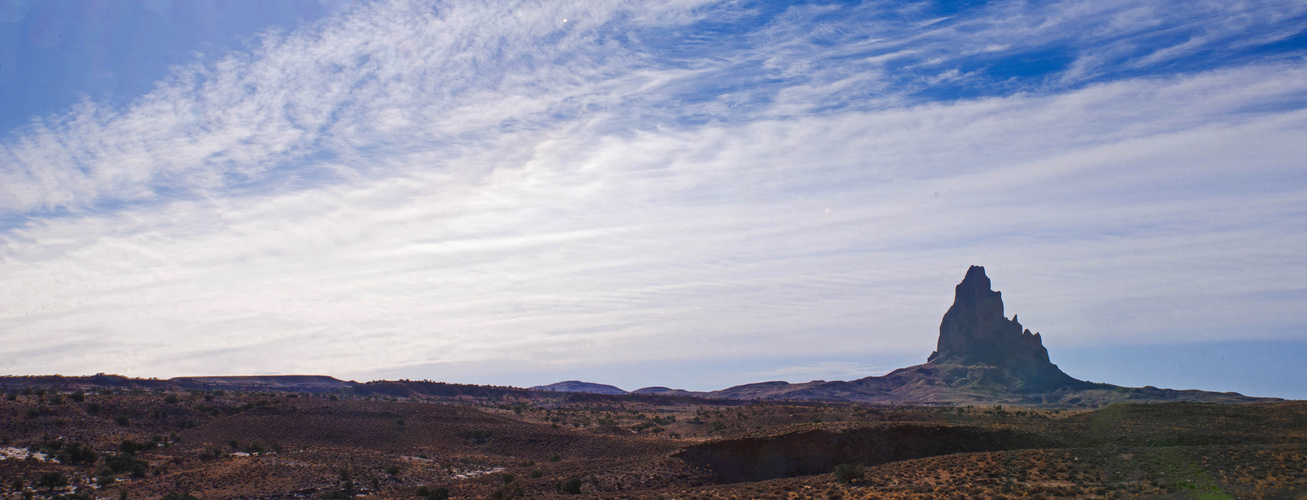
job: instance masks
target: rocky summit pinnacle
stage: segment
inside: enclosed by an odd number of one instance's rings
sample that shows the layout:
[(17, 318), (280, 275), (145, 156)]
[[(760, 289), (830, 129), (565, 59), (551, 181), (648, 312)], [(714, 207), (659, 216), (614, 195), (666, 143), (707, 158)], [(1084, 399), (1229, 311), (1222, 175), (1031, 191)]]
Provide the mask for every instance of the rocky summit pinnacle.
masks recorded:
[(700, 395), (715, 398), (765, 400), (781, 399), (874, 402), (885, 403), (1024, 404), (1059, 407), (1093, 408), (1119, 401), (1188, 401), (1244, 403), (1271, 400), (1234, 394), (1190, 390), (1180, 391), (1153, 387), (1131, 388), (1079, 380), (1071, 377), (1052, 364), (1040, 335), (1023, 328), (1015, 315), (1010, 319), (1005, 317), (1001, 294), (993, 290), (983, 267), (972, 266), (955, 289), (955, 299), (941, 323), (937, 349), (924, 364), (901, 368), (881, 376), (871, 376), (851, 381), (817, 381), (795, 384), (777, 381), (741, 385), (714, 392), (669, 394), (667, 388), (647, 388), (635, 392), (665, 395)]
[(1005, 317), (1001, 293), (993, 290), (983, 267), (970, 266), (963, 281), (955, 287), (955, 301), (943, 317), (936, 351), (928, 357), (928, 364), (988, 365), (1004, 369), (1033, 385), (1047, 387), (1077, 382), (1050, 362), (1048, 353), (1039, 334), (1023, 328), (1015, 315), (1010, 320)]

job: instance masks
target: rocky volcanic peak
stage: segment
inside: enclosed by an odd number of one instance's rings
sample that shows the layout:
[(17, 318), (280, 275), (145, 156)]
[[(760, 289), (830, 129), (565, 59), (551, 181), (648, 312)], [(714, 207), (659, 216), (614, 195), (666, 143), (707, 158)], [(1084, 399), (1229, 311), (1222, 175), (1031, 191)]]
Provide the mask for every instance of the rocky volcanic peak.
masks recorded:
[(1000, 292), (993, 290), (983, 267), (972, 266), (955, 290), (955, 301), (942, 320), (937, 348), (925, 364), (902, 368), (885, 375), (868, 377), (852, 381), (814, 381), (806, 383), (767, 382), (741, 385), (701, 394), (714, 398), (769, 400), (777, 399), (875, 402), (879, 403), (1026, 404), (1062, 407), (1095, 407), (1118, 401), (1193, 401), (1241, 403), (1270, 400), (1229, 393), (1159, 389), (1153, 387), (1128, 388), (1073, 379), (1052, 363), (1039, 335), (1024, 329), (1015, 316), (1006, 319)]
[(1008, 370), (1017, 376), (1039, 386), (1060, 385), (1075, 381), (1051, 363), (1046, 349), (1039, 334), (1022, 328), (1015, 315), (1010, 320), (1005, 317), (1001, 293), (993, 290), (982, 266), (971, 266), (962, 282), (955, 287), (955, 301), (943, 317), (936, 351), (928, 358), (928, 364), (990, 365)]

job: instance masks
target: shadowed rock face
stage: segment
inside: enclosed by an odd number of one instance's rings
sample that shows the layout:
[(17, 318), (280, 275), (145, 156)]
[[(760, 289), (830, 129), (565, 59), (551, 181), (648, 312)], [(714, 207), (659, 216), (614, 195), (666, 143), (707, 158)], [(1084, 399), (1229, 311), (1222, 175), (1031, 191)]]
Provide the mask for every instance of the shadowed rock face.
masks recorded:
[(955, 302), (943, 317), (936, 351), (928, 357), (928, 364), (989, 365), (1005, 369), (1038, 387), (1053, 387), (1078, 382), (1067, 375), (1050, 362), (1048, 353), (1039, 334), (1022, 328), (1015, 315), (1010, 320), (1005, 317), (1001, 293), (993, 290), (982, 266), (971, 266), (964, 279), (955, 289)]

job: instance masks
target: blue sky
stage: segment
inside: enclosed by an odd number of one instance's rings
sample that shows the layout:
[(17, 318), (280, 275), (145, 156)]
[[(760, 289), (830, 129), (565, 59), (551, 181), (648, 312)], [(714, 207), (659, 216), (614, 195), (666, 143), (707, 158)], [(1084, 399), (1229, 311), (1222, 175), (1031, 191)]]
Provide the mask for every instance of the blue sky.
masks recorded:
[(85, 100), (116, 108), (128, 107), (171, 73), (173, 67), (202, 63), (206, 55), (217, 56), (249, 46), (262, 32), (284, 32), (327, 15), (340, 8), (342, 4), (312, 0), (286, 1), (226, 0), (95, 2), (60, 0), (6, 0), (0, 3), (0, 41), (4, 49), (0, 54), (0, 95), (10, 96), (0, 103), (0, 131), (10, 133), (36, 119), (67, 113), (72, 106)]
[(925, 361), (956, 284), (970, 264), (984, 265), (1011, 312), (1043, 336), (1055, 363), (1087, 380), (1303, 398), (1307, 347), (1307, 140), (1307, 2), (728, 2), (670, 0), (659, 2), (222, 2), (0, 2), (0, 279), (0, 362), (10, 373), (112, 373), (163, 377), (200, 374), (323, 373), (351, 379), (407, 378), (526, 386), (578, 377), (625, 387), (663, 385), (703, 390), (759, 380), (851, 379)]

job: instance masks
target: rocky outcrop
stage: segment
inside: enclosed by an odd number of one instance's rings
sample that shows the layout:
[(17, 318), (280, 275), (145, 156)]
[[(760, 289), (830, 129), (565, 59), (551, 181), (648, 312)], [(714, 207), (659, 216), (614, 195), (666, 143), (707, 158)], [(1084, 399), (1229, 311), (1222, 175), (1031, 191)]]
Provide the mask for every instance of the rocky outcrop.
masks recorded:
[(681, 389), (674, 389), (662, 386), (655, 386), (637, 389), (631, 392), (631, 394), (656, 395), (675, 396), (699, 396), (704, 393), (699, 392), (689, 391)]
[(588, 393), (612, 395), (620, 395), (627, 394), (628, 392), (614, 386), (573, 380), (569, 381), (558, 382), (553, 384), (531, 387), (530, 390), (543, 391), (566, 392)]
[(1005, 317), (1001, 293), (991, 289), (991, 283), (982, 266), (970, 266), (962, 282), (955, 287), (955, 301), (943, 317), (936, 349), (928, 358), (928, 364), (951, 365), (989, 365), (1006, 370), (1013, 376), (1029, 383), (1027, 389), (1045, 390), (1079, 382), (1064, 373), (1050, 361), (1047, 349), (1043, 346), (1041, 335), (1022, 328), (1015, 314), (1010, 320)]
[(924, 364), (898, 369), (887, 374), (850, 381), (816, 381), (798, 384), (768, 382), (743, 385), (706, 393), (710, 397), (738, 399), (777, 399), (929, 404), (1015, 404), (1063, 407), (1092, 408), (1119, 401), (1151, 402), (1188, 401), (1243, 403), (1277, 399), (1250, 397), (1235, 393), (1221, 393), (1193, 390), (1179, 391), (1149, 387), (1130, 388), (1078, 380), (1067, 375), (1051, 362), (1040, 335), (1022, 327), (1015, 314), (1010, 320), (1005, 315), (1001, 293), (993, 290), (983, 267), (972, 266), (955, 289), (955, 301), (943, 317), (936, 349)]

